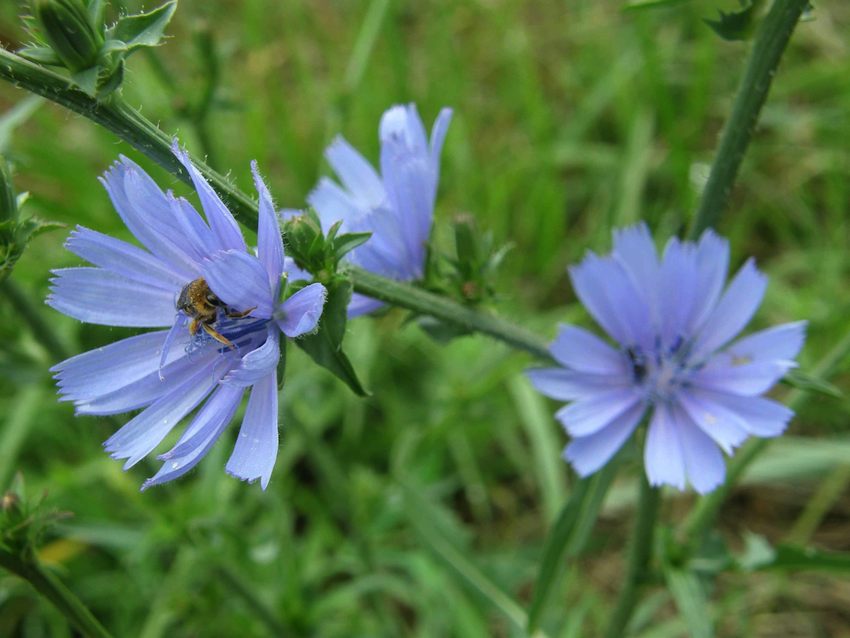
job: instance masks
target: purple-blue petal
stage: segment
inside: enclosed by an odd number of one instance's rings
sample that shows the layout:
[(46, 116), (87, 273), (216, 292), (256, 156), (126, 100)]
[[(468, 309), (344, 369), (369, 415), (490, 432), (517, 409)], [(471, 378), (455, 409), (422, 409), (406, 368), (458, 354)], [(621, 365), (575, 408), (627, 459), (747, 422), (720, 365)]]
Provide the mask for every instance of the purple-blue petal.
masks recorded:
[(230, 309), (241, 312), (254, 308), (248, 316), (265, 319), (272, 316), (272, 293), (267, 273), (257, 258), (242, 251), (229, 250), (214, 254), (210, 259), (205, 260), (202, 266), (202, 273), (210, 288)]
[(637, 404), (641, 402), (640, 396), (631, 388), (624, 388), (620, 387), (595, 394), (590, 394), (561, 408), (556, 414), (556, 418), (561, 422), (569, 434), (574, 437), (582, 437), (591, 435), (601, 430), (630, 410)]
[(627, 380), (613, 380), (609, 375), (583, 372), (561, 368), (541, 368), (526, 370), (526, 375), (534, 387), (543, 394), (554, 399), (565, 401), (574, 401), (610, 390), (614, 387), (627, 387)]
[(174, 321), (176, 292), (134, 281), (110, 271), (99, 268), (79, 267), (54, 270), (51, 282), (51, 292), (46, 301), (48, 305), (65, 314), (85, 322), (103, 325), (135, 327), (159, 327), (170, 326)]
[(645, 469), (649, 483), (654, 486), (669, 485), (673, 486), (680, 490), (684, 490), (686, 481), (686, 471), (679, 424), (675, 421), (671, 408), (664, 403), (657, 405), (650, 420), (644, 450), (644, 461)]
[(556, 338), (550, 347), (551, 354), (558, 362), (566, 367), (583, 372), (612, 375), (618, 377), (626, 375), (628, 371), (626, 361), (621, 353), (590, 332), (579, 327), (567, 324), (561, 324)]
[(591, 435), (574, 439), (564, 450), (564, 458), (571, 463), (578, 474), (584, 477), (598, 470), (607, 463), (622, 446), (634, 431), (645, 411), (643, 404), (636, 404), (619, 418), (603, 429)]
[(251, 482), (260, 478), (262, 490), (266, 489), (276, 460), (278, 449), (278, 397), (276, 372), (274, 371), (256, 383), (252, 389), (240, 431), (232, 454), (226, 465), (226, 471), (235, 477)]
[(327, 291), (322, 284), (315, 283), (307, 286), (294, 294), (285, 301), (275, 313), (275, 319), (281, 331), (288, 337), (293, 338), (313, 332), (317, 329), (327, 295)]
[(186, 282), (180, 274), (171, 269), (169, 265), (146, 251), (131, 244), (78, 225), (64, 245), (67, 249), (94, 265), (113, 272), (126, 278), (144, 284), (172, 292), (181, 288)]
[(698, 397), (719, 419), (727, 419), (736, 423), (752, 435), (766, 438), (778, 436), (783, 433), (794, 414), (791, 409), (775, 401), (762, 397), (749, 397), (705, 390), (691, 389), (688, 394)]
[(279, 333), (274, 327), (268, 330), (268, 336), (265, 342), (259, 347), (243, 356), (239, 365), (233, 369), (223, 378), (222, 383), (243, 387), (249, 386), (257, 382), (264, 377), (275, 371), (280, 355)]
[(713, 439), (722, 450), (729, 454), (749, 437), (749, 433), (738, 418), (730, 418), (727, 412), (716, 409), (715, 404), (705, 400), (703, 395), (692, 392), (681, 392), (678, 401), (690, 419), (706, 434)]
[(729, 261), (729, 243), (709, 229), (704, 232), (697, 246), (697, 279), (696, 288), (700, 293), (696, 298), (687, 323), (687, 332), (692, 333), (700, 329), (709, 315), (713, 310), (719, 298), (726, 280)]
[(142, 486), (141, 490), (178, 478), (193, 468), (208, 452), (218, 439), (231, 420), (240, 402), (243, 392), (241, 388), (219, 386), (213, 393), (173, 449), (158, 457), (164, 461), (159, 471), (152, 477), (146, 480)]
[(342, 231), (351, 232), (349, 225), (364, 213), (350, 195), (330, 179), (323, 177), (307, 197), (307, 201), (315, 210), (320, 219), (322, 229), (325, 233), (338, 221), (342, 221)]
[(738, 340), (722, 352), (726, 355), (742, 361), (791, 361), (797, 356), (802, 347), (805, 338), (806, 322), (801, 321), (781, 325), (758, 332)]
[(187, 152), (180, 148), (175, 138), (172, 145), (172, 151), (190, 175), (208, 222), (217, 242), (217, 247), (221, 250), (238, 250), (246, 253), (247, 249), (243, 236), (235, 219), (218, 195), (193, 164)]
[(280, 282), (280, 278), (284, 268), (284, 254), (280, 227), (270, 193), (259, 173), (256, 162), (252, 162), (251, 167), (255, 185), (259, 196), (257, 241), (258, 239), (257, 254), (258, 259), (268, 273), (270, 288), (275, 298)]
[(688, 415), (680, 408), (674, 408), (676, 421), (680, 436), (688, 481), (697, 493), (704, 494), (713, 490), (723, 483), (725, 475), (725, 462), (722, 454), (716, 443), (692, 421)]
[(351, 197), (360, 208), (370, 208), (379, 206), (385, 197), (384, 187), (378, 174), (369, 162), (342, 137), (338, 136), (328, 147), (325, 152), (325, 156)]

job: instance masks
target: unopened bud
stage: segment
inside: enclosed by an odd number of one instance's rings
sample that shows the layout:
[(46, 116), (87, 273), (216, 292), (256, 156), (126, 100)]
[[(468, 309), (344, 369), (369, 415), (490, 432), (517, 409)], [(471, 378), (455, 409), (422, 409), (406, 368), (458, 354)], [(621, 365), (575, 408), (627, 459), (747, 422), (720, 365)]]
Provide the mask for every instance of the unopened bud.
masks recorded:
[(99, 26), (94, 25), (85, 4), (80, 0), (35, 0), (34, 12), (44, 37), (62, 62), (71, 72), (75, 73), (95, 66), (104, 43), (104, 39)]

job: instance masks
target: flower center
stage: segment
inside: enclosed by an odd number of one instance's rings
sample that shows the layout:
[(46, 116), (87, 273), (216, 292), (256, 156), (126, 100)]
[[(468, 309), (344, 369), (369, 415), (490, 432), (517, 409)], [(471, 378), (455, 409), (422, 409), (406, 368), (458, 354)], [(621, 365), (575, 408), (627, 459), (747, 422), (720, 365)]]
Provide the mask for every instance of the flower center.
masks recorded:
[(646, 400), (651, 403), (668, 403), (672, 401), (680, 388), (687, 384), (689, 374), (695, 367), (689, 360), (689, 346), (681, 339), (677, 339), (671, 347), (663, 347), (657, 342), (655, 348), (646, 351), (638, 346), (633, 346), (626, 349), (625, 354), (632, 367), (632, 376), (636, 385), (643, 390)]

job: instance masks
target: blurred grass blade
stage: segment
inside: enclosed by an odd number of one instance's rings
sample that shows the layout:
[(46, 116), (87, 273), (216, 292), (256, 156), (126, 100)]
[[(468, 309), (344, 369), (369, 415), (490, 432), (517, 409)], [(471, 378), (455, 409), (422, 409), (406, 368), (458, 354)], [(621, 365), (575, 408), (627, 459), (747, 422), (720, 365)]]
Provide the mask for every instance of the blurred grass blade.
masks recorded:
[(5, 489), (9, 482), (15, 470), (18, 454), (28, 434), (32, 433), (32, 422), (44, 403), (44, 391), (40, 385), (26, 387), (20, 391), (13, 403), (12, 403), (0, 435), (0, 488)]
[(375, 45), (376, 40), (390, 4), (389, 0), (373, 0), (370, 4), (355, 43), (345, 74), (344, 84), (347, 91), (352, 93), (359, 86)]
[(803, 391), (813, 392), (839, 399), (843, 397), (843, 392), (837, 387), (831, 383), (812, 374), (796, 368), (786, 373), (782, 382), (790, 386)]
[(691, 638), (711, 638), (714, 634), (711, 617), (710, 608), (701, 582), (694, 572), (668, 566), (664, 570), (664, 575), (669, 590), (673, 597), (679, 612), (685, 620)]
[(625, 11), (639, 10), (664, 7), (674, 5), (683, 4), (691, 0), (629, 0), (623, 8)]
[(823, 551), (812, 548), (783, 545), (776, 547), (774, 558), (772, 561), (759, 566), (760, 570), (775, 569), (793, 571), (809, 571), (832, 572), (844, 574), (850, 574), (850, 553), (844, 552), (833, 552)]
[(616, 472), (617, 456), (592, 477), (579, 480), (553, 528), (548, 535), (540, 564), (540, 570), (534, 589), (534, 594), (529, 613), (528, 632), (533, 633), (538, 626), (543, 612), (562, 568), (564, 559), (579, 555), (584, 548), (594, 525), (605, 496), (612, 483)]
[(421, 539), (434, 554), (493, 605), (497, 609), (516, 627), (521, 631), (526, 627), (526, 614), (519, 604), (514, 600), (467, 558), (468, 552), (453, 545), (431, 522), (438, 514), (432, 513), (433, 507), (429, 500), (406, 479), (401, 477), (400, 481), (405, 497), (405, 508), (410, 521)]
[(508, 388), (521, 420), (531, 442), (533, 461), (531, 469), (535, 474), (543, 499), (547, 523), (551, 524), (555, 519), (562, 504), (566, 500), (565, 479), (565, 465), (556, 451), (561, 447), (556, 435), (556, 427), (542, 396), (535, 391), (524, 376), (515, 376), (508, 381)]
[(0, 151), (5, 151), (10, 143), (13, 134), (16, 129), (30, 118), (40, 106), (46, 102), (45, 98), (35, 95), (28, 95), (6, 111), (0, 117)]

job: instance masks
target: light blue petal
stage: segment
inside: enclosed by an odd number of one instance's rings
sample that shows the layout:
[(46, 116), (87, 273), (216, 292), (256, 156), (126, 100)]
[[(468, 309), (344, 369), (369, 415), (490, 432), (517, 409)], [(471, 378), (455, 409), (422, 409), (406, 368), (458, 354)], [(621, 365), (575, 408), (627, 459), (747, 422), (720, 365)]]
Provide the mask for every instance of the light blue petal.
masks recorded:
[(189, 354), (179, 350), (174, 351), (177, 358), (165, 366), (135, 380), (119, 386), (115, 384), (114, 389), (88, 399), (83, 398), (74, 402), (76, 414), (101, 415), (119, 414), (146, 407), (172, 391), (187, 377), (202, 369), (207, 370), (211, 376), (214, 372), (213, 365), (219, 363), (221, 356), (215, 347), (209, 346), (199, 351), (195, 351)]
[(262, 490), (266, 489), (274, 466), (278, 450), (278, 398), (276, 370), (257, 382), (251, 392), (242, 425), (232, 454), (226, 465), (226, 471), (237, 478), (251, 482), (260, 478)]
[(767, 391), (791, 369), (797, 366), (794, 361), (777, 361), (737, 364), (727, 357), (716, 356), (708, 365), (691, 375), (689, 380), (695, 387), (728, 393), (749, 396), (759, 395)]
[(720, 299), (717, 305), (708, 317), (694, 347), (694, 359), (705, 357), (724, 345), (744, 328), (760, 304), (767, 285), (767, 278), (756, 269), (754, 262), (751, 258), (744, 264)]
[[(403, 279), (417, 279), (422, 277), (428, 241), (430, 234), (433, 215), (436, 183), (434, 175), (426, 156), (411, 157), (401, 153), (394, 153), (394, 146), (386, 143), (382, 148), (382, 168), (389, 201), (399, 230), (400, 248), (395, 253), (395, 269), (403, 274)], [(376, 234), (385, 235), (385, 228), (376, 228)]]
[(707, 230), (702, 235), (697, 247), (697, 282), (696, 289), (700, 291), (696, 298), (688, 324), (687, 332), (692, 334), (701, 328), (714, 308), (721, 293), (726, 280), (729, 261), (729, 244), (727, 240), (718, 236), (712, 230)]
[(152, 451), (173, 428), (215, 388), (221, 375), (211, 365), (197, 371), (175, 386), (173, 390), (160, 398), (126, 424), (103, 444), (114, 459), (127, 459), (123, 469), (128, 469)]
[(222, 383), (243, 387), (252, 385), (275, 370), (280, 357), (279, 333), (276, 328), (270, 328), (268, 332), (268, 336), (265, 342), (258, 348), (247, 353), (241, 360), (240, 364), (232, 370), (223, 378)]
[[(179, 235), (175, 234), (169, 220), (164, 219), (160, 212), (160, 206), (165, 215), (169, 214), (170, 206), (165, 196), (152, 181), (143, 170), (126, 157), (121, 156), (120, 160), (112, 165), (100, 179), (107, 191), (116, 210), (131, 233), (154, 255), (166, 263), (168, 267), (187, 281), (194, 279), (198, 271), (197, 264), (176, 242)], [(153, 201), (146, 201), (149, 196)]]
[(251, 165), (255, 186), (259, 194), (258, 221), (257, 240), (258, 238), (257, 257), (268, 273), (270, 288), (275, 298), (284, 268), (284, 257), (281, 230), (270, 194), (258, 171), (257, 164), (254, 160)]
[(298, 267), (293, 259), (285, 256), (284, 261), (283, 269), (287, 276), (290, 282), (300, 280), (308, 280), (312, 279), (312, 275), (308, 272)]
[(644, 451), (644, 464), (649, 483), (654, 486), (670, 485), (680, 490), (685, 490), (686, 479), (685, 458), (679, 431), (679, 424), (675, 422), (671, 409), (665, 404), (659, 403), (656, 407), (649, 424)]
[(315, 189), (307, 197), (308, 204), (313, 207), (320, 219), (322, 230), (326, 233), (338, 221), (342, 221), (342, 231), (350, 232), (349, 225), (364, 213), (349, 194), (344, 191), (330, 179), (322, 177)]
[(561, 324), (555, 340), (550, 347), (550, 352), (555, 359), (564, 366), (581, 372), (611, 375), (617, 377), (626, 377), (629, 373), (629, 367), (626, 358), (618, 351), (590, 332), (581, 328), (566, 324)]
[(580, 476), (588, 476), (603, 467), (623, 445), (636, 428), (645, 411), (643, 404), (637, 404), (607, 427), (589, 436), (576, 438), (567, 446), (564, 452), (564, 458), (569, 462)]
[(355, 293), (354, 292), (348, 306), (347, 311), (347, 316), (349, 320), (365, 314), (373, 312), (385, 306), (383, 302)]
[(368, 161), (341, 136), (339, 136), (326, 148), (325, 155), (329, 163), (339, 177), (351, 198), (356, 202), (359, 207), (368, 208), (380, 206), (385, 197), (384, 188), (380, 178), (375, 170)]
[(170, 192), (167, 193), (173, 218), (179, 225), (179, 230), (175, 236), (180, 238), (182, 243), (191, 248), (191, 253), (198, 262), (210, 254), (219, 250), (218, 240), (212, 231), (191, 203), (183, 197), (176, 197)]
[(681, 242), (676, 238), (672, 238), (666, 246), (659, 273), (658, 314), (660, 324), (661, 347), (667, 348), (687, 337), (688, 322), (697, 298), (702, 293), (697, 287), (698, 272), (695, 245), (690, 242)]
[[(162, 347), (167, 331), (154, 331), (127, 338), (72, 357), (52, 367), (51, 370), (56, 378), (62, 401), (83, 401), (92, 399), (122, 388), (157, 370)], [(169, 363), (184, 355), (182, 346), (174, 351), (168, 361)], [(183, 345), (188, 342), (188, 330), (183, 341)]]
[(633, 285), (651, 312), (652, 325), (659, 325), (658, 310), (659, 265), (655, 245), (646, 223), (640, 223), (613, 232), (613, 257), (622, 264)]
[(224, 386), (218, 386), (173, 449), (159, 457), (164, 462), (159, 471), (152, 477), (146, 480), (142, 486), (141, 490), (178, 478), (190, 470), (209, 452), (231, 420), (240, 402), (243, 393), (243, 389)]
[(623, 387), (589, 395), (562, 408), (556, 413), (556, 417), (563, 425), (569, 434), (574, 437), (583, 437), (591, 435), (605, 428), (611, 423), (642, 401), (640, 397), (631, 387)]
[(51, 292), (46, 301), (48, 305), (65, 314), (85, 322), (113, 326), (142, 327), (159, 327), (170, 326), (174, 321), (176, 291), (168, 291), (130, 280), (110, 271), (98, 268), (79, 267), (54, 270), (51, 282)]
[(788, 423), (794, 414), (792, 410), (781, 404), (772, 400), (761, 397), (748, 397), (696, 389), (690, 389), (689, 394), (698, 398), (709, 407), (712, 414), (716, 414), (718, 419), (727, 419), (735, 422), (752, 435), (766, 438), (778, 436), (784, 432)]
[(725, 463), (722, 454), (712, 439), (691, 421), (687, 414), (680, 408), (674, 407), (676, 424), (679, 432), (688, 480), (696, 492), (703, 494), (710, 492), (722, 484), (725, 476)]
[(184, 341), (184, 348), (192, 338), (192, 336), (188, 328), (189, 319), (182, 312), (178, 312), (175, 317), (174, 322), (166, 335), (163, 343), (161, 349), (159, 366), (160, 372), (165, 365), (169, 356), (173, 352), (172, 348), (180, 342)]
[(246, 252), (247, 248), (244, 239), (236, 221), (221, 199), (192, 163), (187, 153), (179, 147), (178, 142), (174, 139), (172, 145), (172, 151), (191, 177), (194, 186), (198, 194), (203, 209), (210, 227), (217, 241), (217, 247), (221, 250), (235, 250)]
[(432, 127), (430, 146), (431, 161), (437, 180), (439, 176), (439, 170), (440, 156), (452, 117), (453, 112), (451, 108), (442, 108)]
[(240, 251), (230, 250), (215, 254), (202, 264), (202, 273), (210, 288), (229, 308), (242, 313), (250, 308), (255, 308), (248, 316), (265, 319), (270, 317), (272, 312), (272, 293), (267, 273), (257, 258)]
[(731, 418), (726, 411), (716, 409), (714, 403), (705, 400), (703, 395), (689, 391), (679, 393), (678, 399), (683, 409), (694, 423), (706, 434), (714, 440), (727, 454), (731, 454), (734, 449), (740, 445), (749, 437), (749, 433), (738, 418)]
[(317, 329), (327, 295), (327, 291), (322, 284), (313, 283), (300, 290), (286, 300), (275, 313), (275, 319), (282, 332), (291, 339), (313, 332)]
[(624, 379), (616, 380), (607, 375), (593, 374), (558, 368), (542, 368), (526, 370), (526, 375), (534, 387), (543, 394), (554, 399), (565, 401), (573, 401), (608, 391), (617, 386), (624, 388), (629, 386), (628, 380)]
[(176, 272), (166, 263), (142, 249), (125, 242), (78, 225), (65, 243), (66, 248), (94, 265), (116, 273), (128, 279), (171, 292), (181, 289), (186, 282), (180, 274)]
[(724, 350), (724, 354), (741, 361), (791, 361), (797, 356), (804, 342), (807, 322), (802, 321), (781, 325), (761, 331), (740, 339)]

